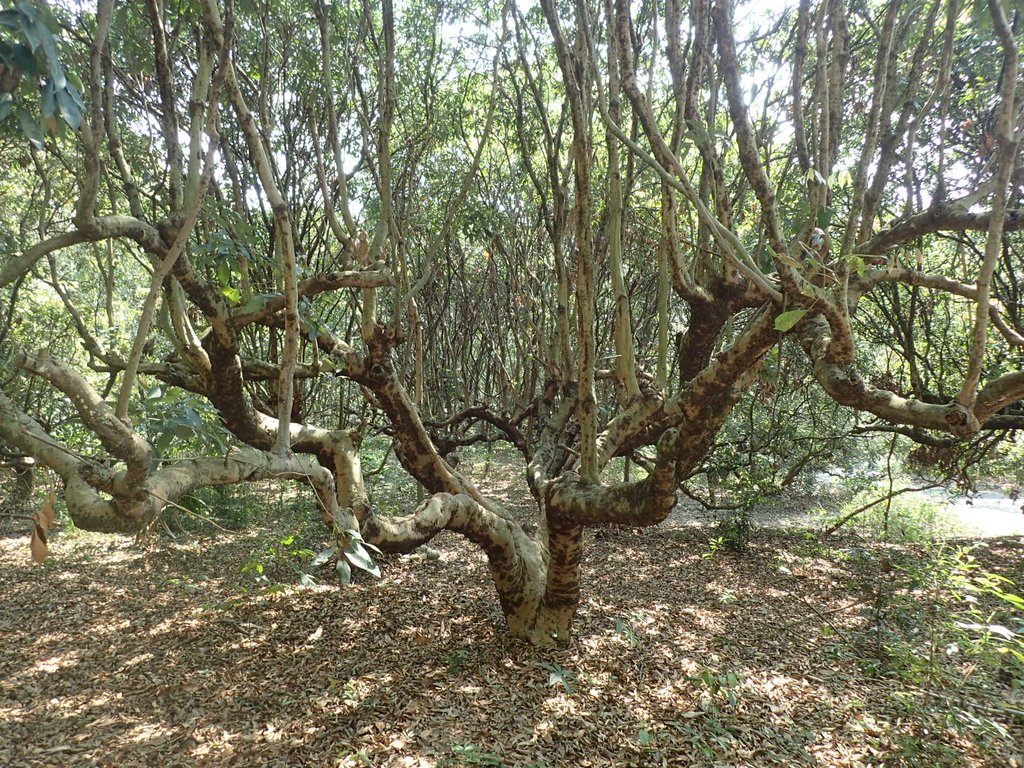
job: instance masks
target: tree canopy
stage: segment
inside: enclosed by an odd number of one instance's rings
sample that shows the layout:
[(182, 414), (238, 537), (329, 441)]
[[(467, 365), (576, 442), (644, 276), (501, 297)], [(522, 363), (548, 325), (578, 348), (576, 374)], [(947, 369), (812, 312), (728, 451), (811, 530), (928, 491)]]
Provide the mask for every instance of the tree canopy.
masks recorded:
[[(33, 459), (59, 476), (68, 513), (81, 529), (138, 532), (196, 488), (275, 478), (306, 483), (348, 563), (373, 571), (370, 548), (406, 552), (451, 529), (484, 550), (510, 632), (537, 643), (566, 642), (579, 598), (583, 530), (591, 525), (657, 525), (671, 512), (680, 492), (701, 495), (703, 478), (731, 478), (775, 489), (823, 466), (856, 459), (855, 433), (904, 440), (923, 469), (953, 476), (978, 457), (1021, 450), (1013, 437), (1024, 425), (1024, 229), (1019, 3), (797, 1), (766, 12), (758, 2), (585, 0), (496, 3), (154, 0), (132, 5), (99, 0), (95, 8), (6, 1), (0, 19), (0, 292), (0, 355), (13, 364), (0, 383), (0, 449)], [(458, 470), (459, 447), (498, 439), (516, 448), (537, 511), (532, 521), (518, 519)], [(427, 494), (407, 515), (382, 515), (365, 491), (359, 444), (369, 433), (389, 435), (400, 463)], [(624, 458), (635, 471), (611, 475), (612, 463)]]

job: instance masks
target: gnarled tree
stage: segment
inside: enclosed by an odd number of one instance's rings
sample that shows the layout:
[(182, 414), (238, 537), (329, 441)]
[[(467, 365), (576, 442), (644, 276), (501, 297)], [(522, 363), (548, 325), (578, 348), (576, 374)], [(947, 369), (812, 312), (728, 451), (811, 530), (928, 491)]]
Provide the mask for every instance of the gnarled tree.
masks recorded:
[[(447, 529), (464, 535), (485, 551), (510, 632), (537, 643), (567, 641), (579, 599), (583, 530), (591, 525), (656, 525), (672, 512), (680, 484), (702, 469), (736, 403), (767, 404), (772, 386), (787, 386), (768, 354), (794, 340), (802, 357), (786, 356), (840, 405), (920, 441), (970, 441), (981, 432), (1024, 427), (1020, 272), (1022, 98), (1018, 68), (1021, 18), (1007, 18), (1002, 2), (962, 9), (958, 1), (872, 4), (803, 0), (775, 18), (729, 0), (597, 1), (451, 8), (437, 2), (390, 3), (146, 3), (146, 14), (105, 0), (63, 33), (62, 60), (82, 74), (83, 115), (32, 148), (11, 139), (3, 152), (30, 158), (22, 183), (41, 195), (4, 203), (8, 245), (0, 271), (5, 303), (16, 306), (23, 288), (53, 293), (87, 353), (88, 376), (57, 355), (9, 349), (14, 365), (63, 393), (110, 462), (87, 460), (49, 434), (17, 381), (0, 398), (0, 439), (59, 474), (76, 524), (104, 530), (139, 530), (191, 488), (274, 476), (312, 484), (324, 518), (341, 535), (354, 530), (384, 550), (407, 551)], [(207, 402), (235, 446), (217, 455), (171, 456), (162, 437), (142, 430), (139, 382), (170, 384)], [(430, 495), (405, 517), (377, 515), (363, 487), (352, 402), (382, 414), (402, 465)], [(460, 473), (449, 455), (479, 423), (517, 448), (537, 511), (534, 522), (517, 519)], [(143, 309), (125, 336), (110, 331), (119, 284), (146, 284)], [(644, 467), (638, 476), (618, 483), (605, 470), (623, 455)], [(100, 301), (84, 307), (71, 285), (85, 270)], [(72, 208), (44, 207), (58, 186)], [(42, 104), (43, 124), (60, 113)]]

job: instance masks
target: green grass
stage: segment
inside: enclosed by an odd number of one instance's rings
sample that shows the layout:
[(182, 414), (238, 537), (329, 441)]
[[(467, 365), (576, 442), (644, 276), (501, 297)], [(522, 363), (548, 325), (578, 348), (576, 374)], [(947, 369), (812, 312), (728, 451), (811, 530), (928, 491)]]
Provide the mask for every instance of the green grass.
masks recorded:
[(966, 536), (972, 532), (942, 502), (910, 495), (899, 496), (885, 500), (886, 491), (876, 487), (856, 494), (843, 504), (836, 513), (823, 512), (826, 516), (824, 523), (827, 528), (858, 509), (871, 504), (845, 523), (845, 527), (879, 540), (887, 541), (925, 543), (941, 539)]

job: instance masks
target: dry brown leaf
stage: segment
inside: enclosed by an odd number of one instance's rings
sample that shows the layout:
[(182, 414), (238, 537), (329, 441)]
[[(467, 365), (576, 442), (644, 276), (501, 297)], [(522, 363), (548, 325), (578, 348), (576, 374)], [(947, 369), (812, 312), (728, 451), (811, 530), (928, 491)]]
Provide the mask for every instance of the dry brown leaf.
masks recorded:
[(44, 532), (48, 532), (53, 526), (55, 518), (55, 513), (56, 495), (55, 491), (51, 490), (41, 509), (35, 515), (35, 520), (42, 528)]
[(40, 563), (44, 562), (47, 558), (49, 553), (48, 549), (46, 532), (38, 523), (34, 527), (31, 539), (30, 546), (32, 558), (35, 562)]
[[(389, 580), (380, 589), (262, 594), (238, 569), (265, 535), (264, 529), (218, 538), (215, 559), (208, 539), (167, 539), (155, 550), (140, 554), (91, 536), (62, 540), (60, 578), (24, 560), (23, 540), (0, 537), (0, 633), (13, 638), (0, 657), (0, 765), (158, 765), (164, 768), (241, 765), (431, 766), (485, 764), (499, 758), (502, 766), (734, 766), (847, 768), (900, 761), (904, 742), (916, 733), (893, 703), (906, 688), (899, 681), (864, 675), (858, 658), (829, 653), (837, 637), (821, 637), (810, 604), (823, 613), (862, 598), (857, 579), (877, 575), (877, 558), (804, 565), (805, 578), (780, 577), (777, 555), (804, 545), (790, 534), (762, 532), (745, 556), (704, 560), (707, 532), (667, 528), (644, 532), (610, 531), (583, 558), (587, 586), (571, 648), (545, 654), (513, 641), (504, 633), (483, 558), (464, 540), (449, 536), (436, 544), (455, 567), (434, 571), (419, 560), (389, 559)], [(1018, 737), (983, 744), (971, 731), (927, 734), (951, 756), (951, 763), (916, 761), (915, 765), (1004, 768), (1020, 753)], [(874, 637), (861, 604), (827, 615), (865, 648)], [(740, 674), (736, 706), (699, 679), (703, 671)], [(547, 686), (541, 661), (573, 672), (578, 684), (573, 694)], [(983, 555), (991, 560), (1000, 550), (1006, 576), (1024, 581), (1020, 552), (994, 543)], [(215, 568), (201, 594), (175, 586)], [(2, 685), (26, 669), (37, 670), (14, 687)], [(739, 602), (722, 605), (721, 594), (735, 594)], [(89, 583), (103, 589), (67, 589)], [(30, 625), (34, 632), (8, 631)]]
[(56, 496), (55, 491), (51, 490), (44, 504), (33, 516), (35, 523), (30, 542), (30, 548), (33, 560), (38, 563), (45, 561), (49, 554), (48, 549), (48, 532), (52, 528), (55, 518), (55, 512)]

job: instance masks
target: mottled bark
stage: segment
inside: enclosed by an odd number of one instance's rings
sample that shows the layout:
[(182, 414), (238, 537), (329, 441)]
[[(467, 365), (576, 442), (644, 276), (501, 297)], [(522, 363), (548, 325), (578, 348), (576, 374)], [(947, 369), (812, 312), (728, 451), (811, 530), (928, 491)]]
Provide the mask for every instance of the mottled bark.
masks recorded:
[(717, 0), (713, 6), (712, 15), (719, 52), (719, 62), (739, 150), (739, 160), (761, 206), (761, 213), (769, 243), (776, 253), (785, 253), (787, 248), (781, 225), (774, 186), (769, 179), (762, 163), (740, 83), (740, 71), (733, 33), (733, 16), (731, 0)]
[(125, 462), (126, 468), (109, 490), (122, 495), (129, 495), (149, 475), (152, 458), (152, 448), (111, 410), (100, 395), (76, 372), (51, 357), (46, 350), (40, 350), (32, 356), (22, 353), (16, 355), (14, 361), (15, 365), (42, 377), (66, 395), (86, 426), (97, 436), (106, 450), (117, 459)]
[(403, 467), (423, 485), (429, 493), (465, 494), (489, 511), (496, 512), (501, 508), (492, 500), (486, 499), (473, 484), (445, 462), (436, 449), (409, 394), (399, 380), (393, 367), (387, 359), (386, 346), (383, 341), (377, 341), (378, 352), (371, 357), (370, 365), (362, 371), (348, 371), (353, 378), (372, 392), (394, 428), (397, 442), (396, 453)]
[(969, 408), (975, 406), (988, 344), (989, 303), (993, 277), (997, 263), (1003, 252), (1003, 221), (1011, 191), (1009, 187), (1016, 160), (1019, 140), (1016, 95), (1018, 91), (1019, 49), (1002, 4), (994, 0), (990, 0), (989, 7), (997, 33), (1003, 48), (1003, 66), (1001, 75), (1003, 82), (995, 128), (996, 140), (994, 191), (991, 210), (992, 223), (989, 227), (984, 255), (977, 279), (977, 302), (964, 381), (956, 398), (957, 402)]
[(0, 392), (0, 439), (33, 456), (56, 473), (64, 483), (64, 495), (70, 517), (78, 528), (102, 532), (138, 533), (146, 528), (165, 508), (196, 488), (225, 485), (270, 478), (293, 480), (306, 483), (315, 490), (316, 502), (325, 517), (343, 529), (358, 525), (350, 510), (339, 508), (333, 474), (305, 456), (280, 457), (249, 448), (228, 453), (225, 457), (187, 459), (164, 465), (150, 465), (151, 447), (126, 427), (83, 379), (41, 353), (33, 358), (21, 357), (23, 367), (39, 374), (64, 390), (85, 423), (99, 435), (111, 454), (128, 462), (127, 469), (115, 471), (103, 463), (74, 454), (47, 434), (34, 419), (21, 412), (12, 401)]
[(977, 433), (981, 425), (973, 410), (959, 403), (933, 404), (902, 397), (890, 391), (878, 388), (865, 381), (853, 365), (836, 363), (828, 354), (829, 338), (828, 326), (822, 318), (815, 318), (806, 322), (798, 334), (800, 344), (812, 362), (814, 376), (823, 389), (833, 398), (842, 404), (872, 413), (893, 423), (914, 425), (951, 433), (964, 440)]
[(409, 551), (429, 541), (443, 530), (451, 530), (464, 536), (478, 545), (487, 555), (490, 574), (497, 590), (505, 619), (511, 633), (522, 639), (531, 639), (544, 584), (544, 550), (519, 525), (489, 511), (465, 494), (438, 493), (422, 502), (412, 513), (401, 517), (368, 516), (363, 522), (362, 533), (366, 540), (388, 551)]
[[(939, 201), (925, 210), (898, 221), (866, 241), (856, 246), (854, 252), (864, 254), (883, 254), (900, 245), (933, 233), (947, 231), (988, 231), (992, 225), (992, 211), (972, 211), (968, 209), (974, 201), (959, 201), (943, 202)], [(1024, 229), (1024, 209), (1015, 208), (1004, 211), (1001, 218), (1004, 232), (1015, 232)]]

